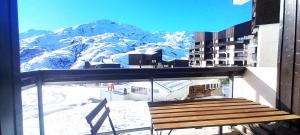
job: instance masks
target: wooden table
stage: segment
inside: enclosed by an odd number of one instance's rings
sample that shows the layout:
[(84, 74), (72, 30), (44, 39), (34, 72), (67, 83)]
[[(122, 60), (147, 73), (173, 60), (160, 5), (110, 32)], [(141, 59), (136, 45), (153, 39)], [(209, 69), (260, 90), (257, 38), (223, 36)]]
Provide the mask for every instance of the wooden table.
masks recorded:
[(173, 129), (196, 128), (214, 126), (220, 126), (219, 134), (222, 134), (222, 126), (229, 125), (251, 124), (256, 123), (260, 123), (280, 121), (298, 119), (300, 119), (300, 116), (296, 115), (289, 114), (288, 112), (282, 111), (266, 106), (241, 98), (226, 98), (222, 99), (212, 99), (181, 101), (173, 101), (153, 102), (149, 102), (148, 105), (150, 110), (153, 129), (156, 131), (168, 130), (172, 131)]

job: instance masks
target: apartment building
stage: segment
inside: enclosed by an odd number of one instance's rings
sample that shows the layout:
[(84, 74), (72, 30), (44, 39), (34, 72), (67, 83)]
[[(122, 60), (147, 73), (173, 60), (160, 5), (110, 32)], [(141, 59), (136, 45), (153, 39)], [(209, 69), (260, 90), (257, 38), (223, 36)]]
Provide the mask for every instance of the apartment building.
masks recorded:
[[(199, 67), (222, 66), (254, 66), (265, 67), (276, 66), (276, 61), (277, 55), (278, 47), (279, 27), (279, 10), (280, 0), (253, 0), (252, 3), (253, 7), (252, 18), (251, 20), (240, 24), (235, 25), (224, 30), (217, 32), (195, 32), (195, 44), (191, 47), (189, 55), (189, 65), (192, 67)], [(264, 5), (268, 5), (267, 7)]]
[(219, 32), (195, 32), (195, 45), (191, 46), (189, 57), (190, 66), (194, 67), (217, 66), (243, 66), (247, 65), (248, 57), (248, 45), (254, 36), (252, 35), (251, 31), (252, 25), (252, 21), (249, 21), (233, 26), (227, 29), (223, 30)]
[(193, 67), (201, 67), (205, 66), (210, 65), (212, 66), (213, 58), (212, 45), (213, 47), (212, 36), (212, 32), (196, 32), (195, 35), (195, 44), (190, 48), (189, 53), (189, 65)]

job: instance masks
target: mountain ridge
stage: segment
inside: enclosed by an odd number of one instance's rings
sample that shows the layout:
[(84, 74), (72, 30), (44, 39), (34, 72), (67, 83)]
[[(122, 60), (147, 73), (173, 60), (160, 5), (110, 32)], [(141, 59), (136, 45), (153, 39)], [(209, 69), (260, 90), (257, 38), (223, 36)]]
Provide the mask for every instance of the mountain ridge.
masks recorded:
[(193, 36), (194, 36), (192, 32), (152, 32), (145, 31), (133, 25), (123, 24), (108, 20), (101, 20), (90, 23), (66, 28), (55, 31), (35, 30), (30, 30), (20, 34), (20, 45), (21, 67), (21, 71), (23, 72), (35, 70), (52, 69), (78, 69), (82, 68), (84, 61), (110, 63), (120, 63), (124, 68), (128, 68), (128, 54), (135, 53), (150, 53), (158, 49), (163, 49), (163, 59), (167, 61), (174, 59), (188, 59), (188, 48), (194, 43)]

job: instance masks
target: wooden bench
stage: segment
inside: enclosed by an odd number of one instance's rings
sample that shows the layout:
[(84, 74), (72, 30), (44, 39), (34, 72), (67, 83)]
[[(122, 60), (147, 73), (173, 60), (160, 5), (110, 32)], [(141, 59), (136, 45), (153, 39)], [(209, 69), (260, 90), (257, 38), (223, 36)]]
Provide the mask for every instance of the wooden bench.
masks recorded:
[[(110, 119), (109, 120), (110, 125), (112, 129), (113, 134), (116, 135), (117, 135), (113, 124), (111, 119), (109, 115), (110, 111), (111, 110), (107, 107), (106, 106), (107, 102), (106, 98), (102, 100), (97, 106), (97, 107), (92, 110), (86, 117), (86, 119), (91, 128), (90, 132), (91, 132), (92, 135), (97, 135), (98, 132), (100, 128), (103, 124), (106, 118)], [(104, 111), (100, 117), (95, 123), (94, 125), (92, 122), (95, 118), (95, 117), (99, 115), (100, 111), (103, 110), (104, 108)]]
[(289, 120), (300, 119), (300, 116), (291, 114), (287, 112), (268, 107), (242, 98), (227, 98), (223, 99), (209, 99), (193, 101), (173, 101), (165, 102), (167, 101), (159, 102), (148, 103), (150, 111), (152, 122), (153, 127), (155, 131), (189, 128), (197, 128), (213, 126), (219, 126), (220, 128), (219, 133), (222, 134), (222, 126), (226, 125), (230, 126), (246, 124), (259, 123), (272, 122)]

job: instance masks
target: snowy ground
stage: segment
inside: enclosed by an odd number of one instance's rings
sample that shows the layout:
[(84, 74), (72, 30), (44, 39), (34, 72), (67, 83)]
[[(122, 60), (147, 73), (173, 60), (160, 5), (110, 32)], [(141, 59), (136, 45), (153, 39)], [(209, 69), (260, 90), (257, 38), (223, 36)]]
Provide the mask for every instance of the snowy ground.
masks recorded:
[[(106, 90), (106, 87), (90, 86), (69, 85), (67, 86), (44, 86), (43, 89), (44, 113), (45, 125), (45, 131), (47, 135), (80, 135), (89, 133), (90, 128), (85, 119), (85, 116), (98, 104), (99, 100), (105, 97), (109, 100), (108, 105), (111, 110), (110, 114), (115, 126), (116, 130), (146, 127), (150, 127), (150, 116), (147, 104), (147, 98), (143, 101), (133, 99), (128, 96), (124, 99), (124, 95), (111, 93)], [(33, 88), (22, 91), (23, 102), (24, 135), (38, 135), (39, 133), (38, 119), (37, 96), (36, 88)], [(188, 134), (217, 134), (217, 129), (215, 126), (211, 128), (180, 130), (175, 131), (171, 133), (177, 135)], [(104, 125), (100, 130), (102, 132), (110, 131), (110, 127), (107, 120)], [(150, 134), (150, 131), (141, 131), (143, 132), (129, 133), (132, 134)], [(164, 130), (163, 134), (167, 134), (168, 132)]]

